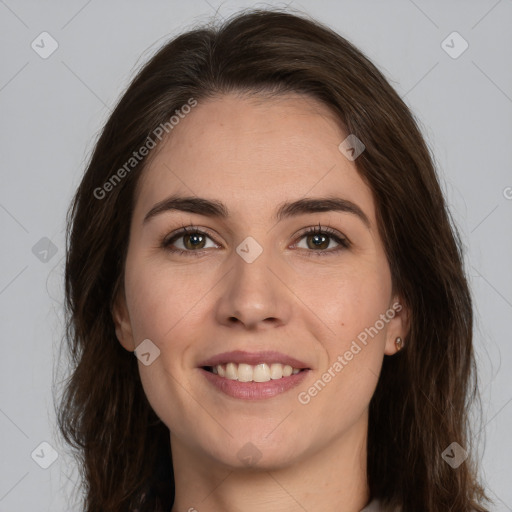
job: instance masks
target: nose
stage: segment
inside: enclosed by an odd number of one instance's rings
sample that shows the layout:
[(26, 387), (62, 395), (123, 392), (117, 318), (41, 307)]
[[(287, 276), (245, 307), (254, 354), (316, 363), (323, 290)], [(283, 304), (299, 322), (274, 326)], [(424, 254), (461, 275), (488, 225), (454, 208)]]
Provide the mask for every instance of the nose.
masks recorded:
[(281, 326), (286, 324), (289, 320), (292, 307), (292, 295), (286, 286), (286, 271), (283, 262), (279, 263), (269, 250), (263, 250), (254, 260), (245, 257), (243, 252), (233, 252), (231, 269), (224, 277), (221, 283), (219, 297), (216, 307), (216, 318), (219, 323), (226, 326), (249, 330), (257, 330)]

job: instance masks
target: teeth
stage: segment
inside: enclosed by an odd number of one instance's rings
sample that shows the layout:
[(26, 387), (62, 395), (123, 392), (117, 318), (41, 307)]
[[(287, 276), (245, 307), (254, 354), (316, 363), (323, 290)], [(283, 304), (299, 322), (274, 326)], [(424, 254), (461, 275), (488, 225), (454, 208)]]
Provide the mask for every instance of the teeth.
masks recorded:
[(241, 382), (249, 382), (253, 380), (253, 368), (251, 365), (245, 364), (239, 364), (238, 367), (238, 380)]
[(270, 368), (271, 378), (274, 379), (278, 379), (282, 378), (283, 374), (283, 365), (279, 364), (271, 364)]
[(273, 363), (270, 365), (263, 363), (256, 365), (251, 365), (243, 363), (238, 364), (234, 363), (229, 363), (222, 365), (217, 365), (211, 368), (213, 373), (225, 378), (232, 380), (237, 380), (241, 382), (267, 382), (271, 380), (275, 380), (297, 374), (300, 370), (289, 365), (285, 365), (278, 363)]
[(271, 375), (269, 366), (267, 364), (263, 363), (258, 365), (254, 367), (253, 372), (253, 380), (256, 382), (266, 382), (270, 380), (271, 380)]
[(227, 363), (226, 368), (225, 377), (232, 380), (238, 380), (238, 369), (236, 364), (232, 363)]

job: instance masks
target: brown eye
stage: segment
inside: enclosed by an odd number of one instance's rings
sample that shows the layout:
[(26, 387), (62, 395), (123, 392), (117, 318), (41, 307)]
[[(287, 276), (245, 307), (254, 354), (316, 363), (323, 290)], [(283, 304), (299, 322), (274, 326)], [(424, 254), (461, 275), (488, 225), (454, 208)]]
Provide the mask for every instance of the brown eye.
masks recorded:
[(182, 236), (184, 242), (184, 246), (188, 249), (200, 249), (204, 248), (204, 244), (207, 237), (199, 233), (192, 233), (190, 234), (186, 234)]
[(182, 254), (185, 253), (194, 253), (210, 247), (218, 247), (215, 243), (209, 247), (206, 245), (208, 240), (213, 241), (211, 237), (204, 232), (191, 225), (188, 230), (186, 226), (178, 232), (170, 235), (162, 241), (161, 246), (168, 251)]
[[(309, 249), (310, 254), (312, 251), (316, 255), (325, 255), (335, 253), (341, 250), (348, 248), (350, 245), (349, 241), (339, 233), (331, 228), (318, 226), (319, 227), (311, 228), (301, 234), (300, 239), (306, 238), (306, 247), (301, 247), (297, 244), (295, 245), (299, 248)], [(333, 241), (337, 246), (330, 247)]]
[(330, 241), (330, 237), (322, 234), (307, 235), (308, 244), (308, 248), (313, 249), (327, 249)]
[[(298, 242), (293, 246), (302, 249), (306, 249), (308, 253), (312, 253), (319, 256), (324, 255), (330, 255), (350, 247), (350, 242), (340, 233), (332, 228), (317, 226), (307, 230), (300, 235), (299, 240), (306, 239), (306, 247), (300, 247)], [(218, 246), (208, 234), (194, 226), (184, 227), (179, 231), (165, 238), (161, 243), (162, 248), (174, 253), (183, 254), (197, 253), (197, 255), (202, 255), (202, 250), (209, 248)], [(209, 239), (213, 242), (213, 246), (206, 246)], [(332, 243), (337, 244), (331, 248)]]

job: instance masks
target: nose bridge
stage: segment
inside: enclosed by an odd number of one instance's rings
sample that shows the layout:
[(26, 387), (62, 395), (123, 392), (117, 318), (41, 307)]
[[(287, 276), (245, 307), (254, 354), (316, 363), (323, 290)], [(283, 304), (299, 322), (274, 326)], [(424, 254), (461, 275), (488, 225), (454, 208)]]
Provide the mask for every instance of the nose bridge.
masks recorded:
[(232, 270), (226, 277), (226, 283), (218, 309), (219, 321), (232, 323), (234, 318), (247, 326), (254, 325), (260, 322), (271, 320), (278, 323), (286, 321), (289, 306), (283, 285), (276, 275), (277, 271), (272, 248), (262, 246), (253, 236), (248, 236), (237, 246), (232, 256)]

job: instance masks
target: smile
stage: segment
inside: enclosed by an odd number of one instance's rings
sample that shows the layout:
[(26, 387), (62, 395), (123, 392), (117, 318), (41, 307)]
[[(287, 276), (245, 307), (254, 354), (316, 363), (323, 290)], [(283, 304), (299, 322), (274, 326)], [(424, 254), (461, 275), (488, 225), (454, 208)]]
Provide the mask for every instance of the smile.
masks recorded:
[(248, 400), (254, 400), (267, 399), (286, 392), (302, 383), (312, 370), (309, 364), (283, 353), (272, 351), (248, 352), (240, 349), (215, 355), (199, 362), (198, 369), (212, 387), (223, 394), (233, 398)]
[(270, 364), (264, 363), (253, 365), (242, 363), (238, 364), (230, 362), (228, 363), (205, 367), (205, 369), (222, 378), (232, 380), (236, 380), (240, 382), (267, 382), (273, 380), (277, 380), (297, 374), (302, 370), (291, 366), (279, 363), (274, 363)]

